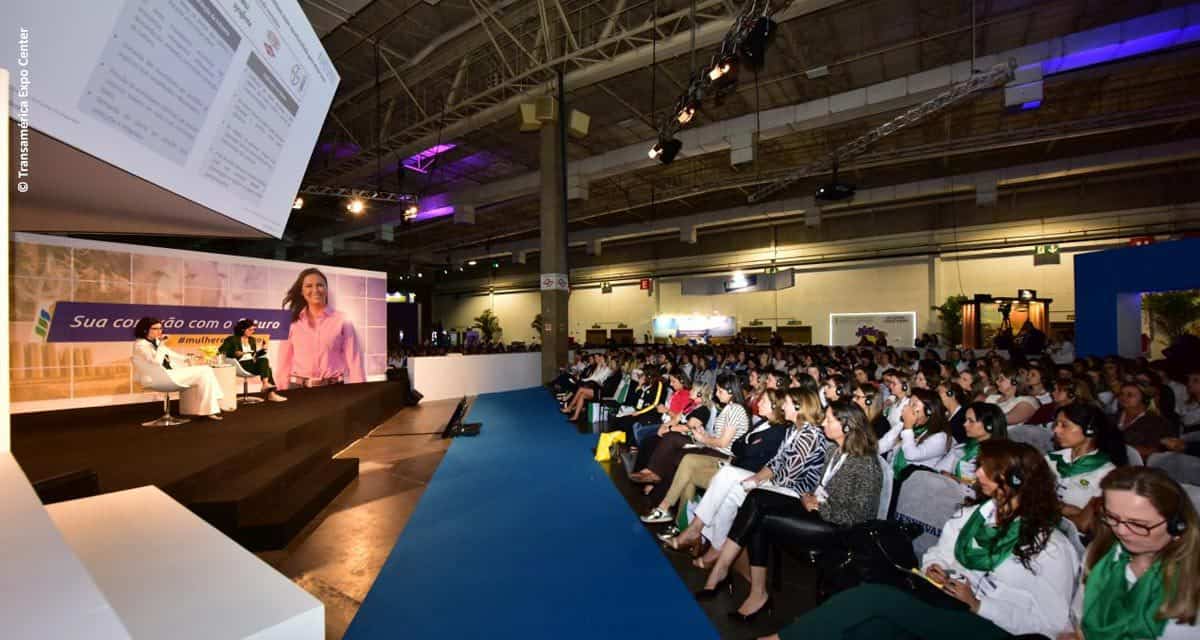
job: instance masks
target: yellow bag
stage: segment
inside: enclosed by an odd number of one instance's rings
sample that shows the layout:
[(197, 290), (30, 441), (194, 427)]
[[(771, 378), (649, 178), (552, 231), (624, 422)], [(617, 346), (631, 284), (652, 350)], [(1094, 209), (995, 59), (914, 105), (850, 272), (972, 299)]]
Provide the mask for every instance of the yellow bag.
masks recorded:
[(626, 442), (626, 435), (624, 431), (613, 431), (609, 432), (601, 433), (598, 442), (595, 454), (595, 461), (600, 462), (610, 461), (611, 457), (611, 450), (614, 444)]

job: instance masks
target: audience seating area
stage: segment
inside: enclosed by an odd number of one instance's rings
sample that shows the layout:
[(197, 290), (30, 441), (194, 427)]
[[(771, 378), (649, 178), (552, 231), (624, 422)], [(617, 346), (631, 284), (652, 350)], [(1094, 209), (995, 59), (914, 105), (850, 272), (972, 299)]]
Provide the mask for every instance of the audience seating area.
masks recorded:
[[(658, 484), (673, 481), (647, 469), (647, 457), (638, 447), (664, 447), (672, 425), (686, 424), (698, 406), (707, 406), (695, 428), (719, 438), (718, 413), (738, 401), (751, 416), (748, 431), (773, 419), (770, 398), (798, 397), (796, 389), (808, 389), (831, 415), (848, 403), (858, 405), (870, 426), (872, 442), (896, 444), (877, 451), (883, 478), (876, 517), (905, 525), (917, 559), (937, 544), (946, 524), (967, 506), (986, 501), (978, 479), (954, 463), (982, 441), (1006, 439), (1033, 446), (1058, 483), (1059, 529), (1082, 563), (1088, 543), (1097, 533), (1095, 521), (1102, 517), (1100, 480), (1078, 483), (1092, 492), (1080, 500), (1060, 470), (1063, 457), (1068, 460), (1123, 447), (1128, 461), (1111, 466), (1146, 466), (1163, 471), (1183, 488), (1195, 509), (1200, 509), (1200, 363), (1185, 349), (1175, 349), (1171, 358), (1155, 361), (1110, 357), (1058, 362), (1049, 357), (954, 349), (907, 351), (884, 347), (800, 347), (732, 345), (650, 345), (580, 353), (552, 386), (565, 411), (583, 431), (598, 433), (624, 429), (632, 436), (612, 447), (631, 478), (653, 496)], [(708, 485), (700, 485), (690, 507), (670, 505), (670, 518), (659, 517), (661, 506), (646, 501), (642, 518), (666, 544), (689, 537), (687, 527)], [(913, 463), (906, 437), (895, 437), (916, 424), (913, 451), (932, 433), (946, 433), (945, 452)], [(741, 393), (723, 404), (713, 391), (729, 373), (735, 376)], [(973, 432), (970, 422), (984, 423), (984, 413), (1002, 418), (1008, 424)], [(695, 564), (709, 570), (720, 556), (711, 548)], [(655, 407), (647, 407), (646, 386), (662, 386)], [(698, 387), (705, 396), (696, 403), (675, 402)], [(750, 598), (732, 616), (752, 615), (753, 579)], [(1070, 422), (1077, 415), (1099, 416), (1084, 426)], [(838, 470), (830, 459), (820, 490)], [(660, 421), (664, 426), (656, 438), (644, 436)], [(1084, 439), (1065, 435), (1079, 425)], [(799, 431), (798, 419), (785, 428)], [(818, 554), (826, 547), (800, 550)], [(909, 462), (895, 460), (902, 450)], [(681, 415), (672, 408), (688, 405)]]

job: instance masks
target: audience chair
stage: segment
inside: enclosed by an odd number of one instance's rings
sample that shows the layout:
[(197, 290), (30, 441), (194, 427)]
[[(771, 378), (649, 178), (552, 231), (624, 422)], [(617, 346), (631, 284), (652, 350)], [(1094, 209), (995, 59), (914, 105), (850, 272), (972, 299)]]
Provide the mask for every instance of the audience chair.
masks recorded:
[(1082, 562), (1086, 552), (1086, 548), (1081, 539), (1079, 530), (1071, 520), (1065, 517), (1062, 517), (1057, 528), (1068, 540), (1077, 554), (1078, 559)]
[(1200, 486), (1189, 484), (1184, 484), (1183, 486), (1190, 498), (1194, 506), (1198, 510), (1200, 510)]
[(258, 377), (258, 374), (250, 373), (243, 368), (238, 360), (234, 359), (226, 359), (232, 361), (235, 368), (236, 375), (243, 380), (243, 392), (238, 399), (238, 404), (254, 405), (255, 404), (264, 403), (263, 399), (249, 395), (248, 386), (248, 380), (252, 377)]
[(1008, 428), (1008, 438), (1014, 441), (1029, 444), (1033, 446), (1044, 453), (1050, 453), (1053, 449), (1053, 432), (1038, 425), (1022, 425), (1013, 425)]
[(962, 503), (963, 496), (958, 482), (927, 468), (917, 467), (905, 470), (896, 484), (897, 499), (892, 520), (917, 524), (922, 530), (922, 534), (913, 541), (914, 553), (919, 558), (938, 541), (943, 526), (958, 510)]
[(162, 365), (149, 362), (142, 358), (132, 356), (131, 361), (135, 378), (144, 390), (163, 393), (163, 414), (160, 418), (141, 424), (146, 427), (157, 427), (176, 426), (190, 422), (190, 419), (171, 415), (170, 410), (170, 394), (188, 389), (190, 385), (183, 385), (175, 382), (170, 376)]
[(1152, 455), (1148, 462), (1148, 466), (1163, 470), (1170, 477), (1183, 484), (1200, 485), (1200, 458), (1179, 452), (1162, 452)]
[(890, 509), (892, 502), (894, 482), (894, 471), (892, 465), (883, 458), (877, 455), (877, 460), (880, 464), (882, 475), (882, 480), (879, 503), (877, 514), (877, 518), (883, 520), (889, 519), (891, 514)]

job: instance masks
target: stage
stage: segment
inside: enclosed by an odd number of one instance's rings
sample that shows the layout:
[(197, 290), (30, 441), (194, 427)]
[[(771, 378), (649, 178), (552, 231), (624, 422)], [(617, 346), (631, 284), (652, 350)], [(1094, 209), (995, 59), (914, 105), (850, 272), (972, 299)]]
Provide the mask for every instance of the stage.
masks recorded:
[[(358, 474), (358, 459), (333, 459), (333, 455), (403, 408), (411, 400), (407, 381), (369, 383), (287, 391), (288, 402), (242, 406), (219, 421), (198, 418), (177, 427), (147, 428), (139, 424), (161, 414), (161, 402), (26, 414), (12, 416), (12, 452), (31, 482), (37, 483), (66, 473), (95, 472), (94, 490), (105, 493), (153, 484), (250, 550), (279, 549)], [(86, 476), (53, 496), (43, 491), (43, 500), (50, 502), (88, 494)]]

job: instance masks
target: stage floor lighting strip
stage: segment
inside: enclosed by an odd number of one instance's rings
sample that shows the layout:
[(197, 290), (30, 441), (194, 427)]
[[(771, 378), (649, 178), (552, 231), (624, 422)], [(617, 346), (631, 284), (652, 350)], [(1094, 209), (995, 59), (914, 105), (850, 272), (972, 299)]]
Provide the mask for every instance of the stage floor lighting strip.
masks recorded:
[(691, 640), (717, 639), (717, 631), (602, 468), (591, 459), (596, 435), (580, 435), (574, 425), (565, 422), (545, 388), (535, 388), (477, 397), (466, 420), (484, 423), (480, 437), (455, 439), (344, 637), (348, 640), (404, 638), (569, 638), (573, 640), (654, 637), (666, 633)]

